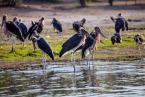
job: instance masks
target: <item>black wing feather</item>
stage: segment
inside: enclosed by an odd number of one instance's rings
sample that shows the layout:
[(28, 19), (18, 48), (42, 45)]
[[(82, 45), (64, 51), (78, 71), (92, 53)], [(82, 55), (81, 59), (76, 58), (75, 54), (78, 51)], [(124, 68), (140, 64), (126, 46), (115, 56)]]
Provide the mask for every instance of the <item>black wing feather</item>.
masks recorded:
[(81, 41), (82, 37), (80, 34), (76, 34), (74, 35), (65, 42), (62, 46), (62, 48), (60, 52), (59, 57), (61, 57), (65, 52), (69, 51), (75, 47), (78, 46)]
[(56, 21), (53, 22), (53, 27), (59, 31), (62, 32), (62, 26), (60, 22)]
[(34, 34), (38, 27), (38, 26), (39, 25), (35, 24), (31, 26), (28, 31), (26, 35), (26, 38), (27, 36), (30, 41), (31, 36)]
[(54, 55), (52, 50), (48, 43), (42, 38), (38, 39), (40, 40), (37, 40), (38, 47), (44, 52), (48, 54), (53, 61), (54, 59)]
[(9, 32), (10, 32), (15, 35), (17, 35), (15, 36), (19, 39), (23, 42), (24, 42), (24, 37), (23, 39), (22, 33), (19, 27), (12, 22), (13, 21), (8, 21), (7, 23), (6, 21), (6, 26)]
[(18, 25), (21, 30), (22, 34), (25, 40), (27, 38), (26, 35), (27, 34), (28, 30), (25, 24), (23, 23), (21, 23)]

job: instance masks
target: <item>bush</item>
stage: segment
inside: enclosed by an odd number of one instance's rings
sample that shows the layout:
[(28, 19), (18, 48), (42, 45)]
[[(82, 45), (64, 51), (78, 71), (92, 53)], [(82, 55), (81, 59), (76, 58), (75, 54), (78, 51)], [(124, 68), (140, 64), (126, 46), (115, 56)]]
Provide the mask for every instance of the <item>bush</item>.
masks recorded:
[(22, 0), (0, 0), (0, 6), (15, 6), (19, 5), (24, 1)]

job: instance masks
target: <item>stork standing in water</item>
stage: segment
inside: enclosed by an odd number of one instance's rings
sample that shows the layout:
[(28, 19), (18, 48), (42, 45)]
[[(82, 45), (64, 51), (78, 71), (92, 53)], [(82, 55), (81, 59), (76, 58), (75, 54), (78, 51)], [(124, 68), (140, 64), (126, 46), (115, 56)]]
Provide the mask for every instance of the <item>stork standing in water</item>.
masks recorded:
[(59, 54), (59, 57), (62, 57), (65, 53), (70, 51), (71, 53), (71, 61), (73, 61), (74, 75), (74, 82), (73, 80), (74, 83), (74, 87), (76, 84), (76, 78), (75, 71), (76, 73), (75, 64), (75, 60), (74, 53), (81, 45), (85, 44), (85, 40), (88, 34), (87, 30), (86, 32), (85, 29), (81, 28), (80, 31), (80, 33), (78, 33), (69, 38), (62, 46), (62, 48)]
[(100, 43), (101, 37), (102, 35), (105, 39), (105, 35), (101, 32), (100, 28), (96, 26), (94, 29), (95, 31), (90, 33), (90, 35), (86, 38), (85, 43), (82, 47), (81, 50), (82, 48), (81, 56), (82, 54), (82, 59), (84, 59), (86, 54), (84, 54), (88, 52), (88, 55), (87, 62), (89, 66), (90, 69), (90, 62), (89, 64), (90, 60), (90, 52), (92, 55), (92, 59), (94, 59), (94, 52), (96, 48), (96, 44), (99, 43)]
[(39, 48), (42, 52), (43, 54), (42, 61), (43, 65), (43, 69), (46, 69), (46, 57), (45, 53), (48, 54), (51, 59), (54, 60), (54, 55), (52, 50), (50, 46), (44, 39), (44, 38), (41, 37), (36, 35), (37, 36), (33, 36), (32, 38), (35, 42), (36, 41), (37, 44)]
[(71, 61), (75, 60), (74, 56), (74, 52), (81, 46), (85, 44), (85, 40), (88, 34), (88, 33), (85, 29), (81, 28), (80, 31), (80, 33), (78, 33), (69, 38), (62, 46), (62, 48), (59, 54), (59, 57), (62, 57), (66, 52), (70, 51), (72, 55), (71, 60)]
[(55, 29), (59, 32), (57, 33), (62, 33), (63, 29), (62, 28), (62, 24), (55, 18), (54, 17), (51, 23), (53, 25), (54, 31)]
[(14, 51), (15, 41), (15, 37), (14, 37), (15, 35), (17, 39), (18, 38), (20, 41), (24, 42), (24, 39), (22, 33), (20, 29), (16, 23), (16, 19), (14, 17), (13, 21), (7, 21), (6, 16), (3, 16), (2, 22), (2, 26), (3, 25), (5, 30), (4, 31), (6, 35), (10, 35), (7, 37), (11, 36), (12, 44), (12, 51), (11, 49), (12, 53)]
[(73, 22), (73, 24), (72, 25), (75, 32), (79, 33), (80, 26), (81, 27), (85, 28), (84, 27), (84, 25), (86, 21), (86, 19), (84, 17), (81, 21), (77, 21)]

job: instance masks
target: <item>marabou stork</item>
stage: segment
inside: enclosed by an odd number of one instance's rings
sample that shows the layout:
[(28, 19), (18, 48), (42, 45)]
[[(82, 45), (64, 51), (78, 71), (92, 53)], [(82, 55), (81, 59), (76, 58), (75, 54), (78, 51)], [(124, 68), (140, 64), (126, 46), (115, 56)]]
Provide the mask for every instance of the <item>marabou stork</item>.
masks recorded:
[(34, 36), (40, 34), (43, 30), (43, 25), (44, 17), (43, 17), (37, 22), (33, 22), (32, 20), (31, 24), (32, 24), (27, 33), (26, 38), (27, 36), (29, 41), (34, 34)]
[(111, 41), (113, 45), (116, 43), (121, 43), (122, 41), (122, 39), (120, 33), (116, 33), (111, 37)]
[(74, 53), (78, 48), (84, 44), (85, 44), (85, 40), (88, 34), (87, 30), (86, 32), (85, 29), (81, 28), (80, 31), (80, 33), (78, 33), (69, 38), (62, 46), (62, 48), (59, 54), (59, 57), (62, 57), (66, 52), (71, 51), (72, 55), (72, 57), (70, 58), (74, 59)]
[(62, 24), (55, 18), (54, 17), (51, 23), (53, 25), (54, 31), (55, 29), (59, 32), (57, 33), (61, 33), (63, 31)]
[(105, 39), (105, 35), (101, 32), (100, 28), (96, 26), (94, 29), (95, 31), (90, 33), (90, 35), (86, 38), (85, 43), (82, 47), (82, 52), (81, 55), (83, 60), (85, 57), (85, 53), (86, 51), (91, 52), (92, 50), (92, 57), (94, 60), (94, 52), (96, 43), (99, 43), (100, 41), (100, 35), (104, 37)]
[(5, 39), (6, 41), (8, 37), (9, 39), (10, 35), (6, 27), (7, 18), (6, 14), (5, 16), (4, 14), (2, 18), (1, 29), (3, 29), (5, 35)]
[(38, 22), (38, 26), (37, 33), (40, 34), (41, 34), (43, 30), (44, 25), (43, 21), (44, 23), (44, 17), (42, 17)]
[(121, 13), (119, 13), (117, 18), (116, 19), (112, 17), (111, 16), (111, 20), (115, 23), (115, 31), (116, 33), (120, 33), (120, 30), (124, 31), (125, 29), (127, 32), (128, 28), (128, 23), (125, 19), (125, 18), (121, 16)]
[(138, 34), (134, 36), (134, 41), (136, 42), (137, 48), (141, 49), (140, 48), (140, 45), (143, 44), (144, 44), (144, 40), (143, 36), (142, 36), (139, 34)]
[[(4, 26), (4, 30), (6, 37), (9, 37), (12, 32), (13, 34), (14, 33), (18, 39), (19, 39), (24, 43), (25, 38), (26, 40), (26, 33), (27, 35), (28, 30), (25, 24), (20, 21), (22, 20), (17, 21), (17, 17), (14, 17), (13, 19), (13, 23), (10, 21), (7, 22), (6, 19), (7, 17), (4, 15), (3, 17), (2, 26)], [(12, 31), (12, 27), (10, 29), (10, 23), (12, 25), (12, 23), (14, 27), (15, 25), (15, 29), (18, 28), (16, 29), (21, 31), (17, 31), (16, 34), (13, 29), (13, 32)], [(15, 36), (11, 35), (12, 41), (13, 46), (15, 41), (14, 38), (14, 37)], [(13, 52), (14, 48), (14, 46), (12, 49)], [(8, 29), (7, 27), (8, 25)], [(11, 33), (9, 33), (10, 31)], [(18, 32), (20, 33), (17, 33)]]
[(18, 26), (20, 29), (22, 33), (24, 39), (28, 38), (27, 37), (27, 34), (28, 30), (27, 26), (23, 23), (19, 21)]
[[(44, 23), (44, 17), (43, 17), (37, 22), (33, 22), (32, 20), (32, 26), (29, 28), (28, 33), (27, 35), (29, 40), (30, 40), (33, 35), (36, 36), (34, 35), (38, 35), (42, 33), (44, 24), (43, 21)], [(33, 47), (35, 51), (36, 48), (35, 41), (32, 39)]]
[(35, 42), (33, 39), (30, 39), (34, 36), (37, 36), (42, 32), (43, 28), (42, 23), (41, 25), (42, 21), (41, 23), (39, 22), (34, 22), (36, 23), (32, 22), (32, 25), (29, 29), (26, 35), (27, 38), (28, 36), (28, 40), (32, 40), (33, 46), (35, 51), (36, 47)]
[(138, 34), (134, 36), (134, 39), (137, 45), (140, 44), (142, 44), (144, 40), (142, 36), (139, 34)]
[(87, 55), (87, 64), (89, 67), (90, 70), (90, 53), (92, 56), (92, 60), (94, 60), (94, 52), (96, 48), (96, 44), (99, 43), (100, 43), (101, 36), (103, 36), (105, 39), (105, 35), (101, 32), (100, 28), (96, 26), (94, 29), (95, 31), (90, 33), (89, 36), (88, 35), (85, 41), (85, 44), (80, 47), (81, 51), (81, 56), (83, 60)]
[(74, 85), (76, 85), (76, 80), (75, 71), (76, 73), (75, 64), (75, 60), (74, 53), (81, 45), (85, 44), (85, 40), (88, 34), (87, 30), (86, 32), (85, 29), (81, 28), (80, 29), (80, 33), (78, 33), (69, 38), (62, 46), (62, 48), (59, 54), (59, 57), (62, 57), (65, 53), (70, 51), (72, 55), (71, 57), (71, 61), (73, 61), (74, 75)]
[(36, 41), (38, 47), (43, 53), (42, 62), (45, 70), (46, 66), (46, 57), (45, 52), (48, 56), (49, 54), (49, 56), (53, 61), (54, 59), (54, 55), (52, 50), (50, 46), (45, 40), (45, 39), (39, 36), (36, 35), (31, 38), (35, 41)]
[[(19, 27), (16, 23), (15, 21), (8, 21), (6, 20), (6, 16), (3, 16), (2, 23), (4, 23), (3, 26), (4, 24), (4, 28), (6, 32), (5, 32), (8, 36), (8, 33), (11, 37), (12, 43), (12, 50), (10, 51), (14, 51), (15, 40), (14, 37), (15, 35), (17, 39), (18, 38), (20, 41), (24, 42), (24, 40), (21, 29)], [(16, 20), (16, 18), (12, 19), (15, 20)]]
[(142, 55), (141, 52), (140, 46), (143, 44), (145, 44), (144, 41), (144, 37), (142, 35), (138, 34), (134, 36), (134, 40), (136, 43), (138, 51), (139, 49), (140, 59)]

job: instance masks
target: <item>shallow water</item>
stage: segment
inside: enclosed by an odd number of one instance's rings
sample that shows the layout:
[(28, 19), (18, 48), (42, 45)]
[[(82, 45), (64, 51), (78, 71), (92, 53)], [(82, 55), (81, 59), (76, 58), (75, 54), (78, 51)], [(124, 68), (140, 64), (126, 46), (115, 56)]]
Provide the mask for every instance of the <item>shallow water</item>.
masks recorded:
[[(130, 97), (128, 96), (135, 97), (144, 97), (145, 95), (145, 61), (141, 60), (143, 61), (135, 61), (127, 62), (129, 61), (121, 62), (114, 62), (100, 61), (90, 62), (91, 65), (89, 70), (89, 68), (87, 64), (86, 66), (86, 62), (75, 62), (76, 68), (75, 78), (74, 75), (74, 69), (72, 63), (67, 62), (55, 62), (50, 64), (49, 62), (47, 65), (47, 69), (42, 71), (42, 67), (35, 66), (35, 64), (31, 67), (19, 70), (20, 69), (14, 70), (0, 71), (0, 97)], [(94, 70), (93, 68), (94, 65)]]

